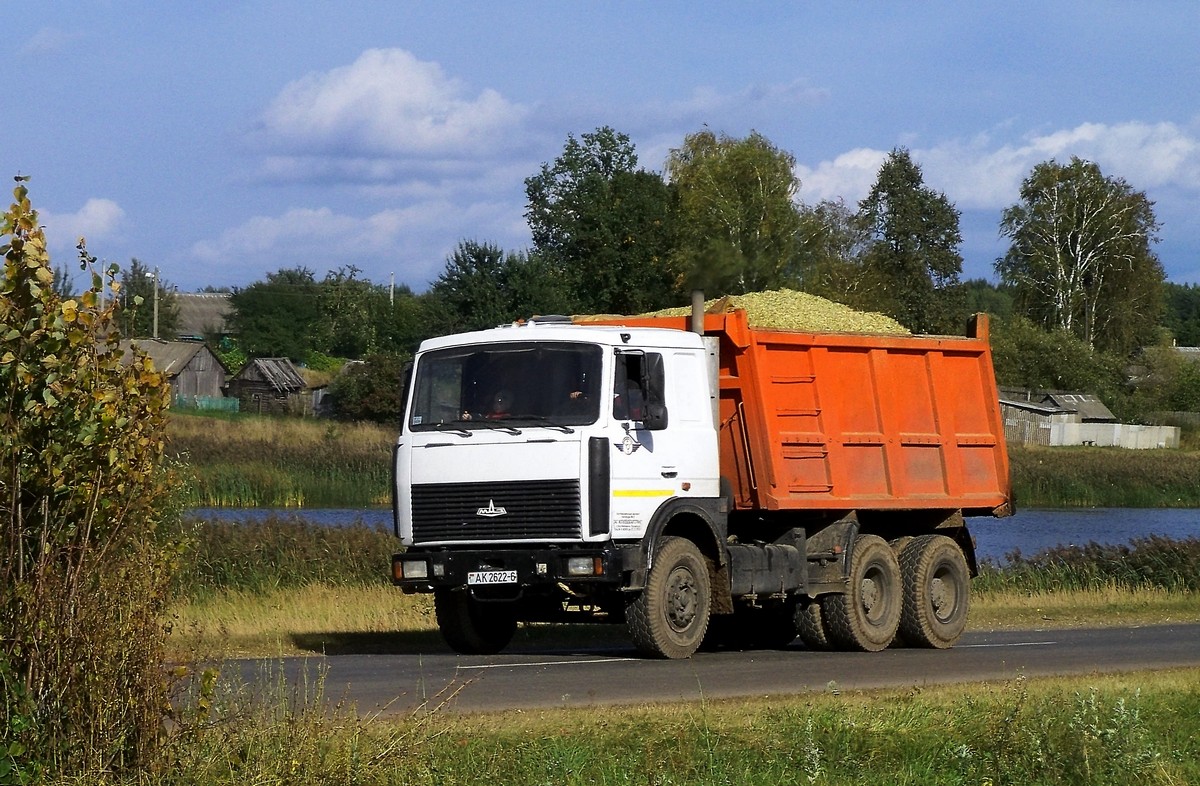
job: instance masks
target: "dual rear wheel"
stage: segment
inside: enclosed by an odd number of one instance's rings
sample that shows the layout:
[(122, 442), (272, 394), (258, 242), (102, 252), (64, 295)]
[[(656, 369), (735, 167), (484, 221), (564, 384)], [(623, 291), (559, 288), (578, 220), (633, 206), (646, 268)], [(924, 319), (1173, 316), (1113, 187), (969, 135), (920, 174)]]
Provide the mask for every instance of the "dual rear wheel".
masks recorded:
[(797, 610), (797, 620), (802, 641), (811, 649), (840, 649), (876, 652), (896, 643), (929, 648), (949, 648), (958, 640), (966, 626), (969, 607), (969, 570), (962, 550), (954, 540), (943, 535), (929, 534), (898, 539), (890, 544), (875, 535), (859, 535), (855, 540), (849, 568), (848, 590), (845, 594), (828, 595)]

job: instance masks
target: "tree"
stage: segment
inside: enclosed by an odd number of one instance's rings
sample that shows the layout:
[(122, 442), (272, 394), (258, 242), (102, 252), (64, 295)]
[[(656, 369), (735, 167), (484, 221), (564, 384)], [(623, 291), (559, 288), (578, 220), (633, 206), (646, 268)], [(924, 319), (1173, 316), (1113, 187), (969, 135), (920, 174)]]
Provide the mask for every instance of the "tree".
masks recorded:
[(403, 413), (404, 365), (412, 357), (405, 353), (383, 353), (368, 356), (364, 362), (352, 364), (331, 382), (330, 391), (333, 413), (339, 418), (356, 421), (370, 421), (397, 425)]
[[(155, 531), (171, 517), (173, 480), (163, 461), (170, 387), (144, 353), (122, 354), (113, 300), (101, 301), (103, 292), (119, 293), (115, 265), (103, 276), (92, 271), (90, 289), (66, 300), (53, 288), (54, 275), (36, 212), (32, 209), (23, 177), (19, 178), (12, 205), (0, 222), (0, 417), (0, 727), (0, 782), (26, 783), (93, 780), (100, 774), (146, 773), (162, 738), (162, 720), (171, 703), (163, 669), (166, 658), (166, 611), (172, 567), (180, 552)], [(80, 243), (83, 267), (91, 271), (94, 261)]]
[(540, 255), (507, 254), (496, 245), (463, 240), (449, 258), (445, 267), (427, 294), (430, 324), (440, 332), (481, 329), (542, 313), (563, 312), (564, 301), (572, 300), (559, 280), (560, 271), (546, 263)]
[(669, 265), (674, 238), (671, 190), (658, 175), (639, 169), (636, 153), (628, 136), (603, 126), (578, 140), (569, 135), (561, 155), (525, 181), (528, 204), (526, 215), (531, 230), (534, 256), (559, 271), (573, 298), (571, 311), (632, 313), (655, 309), (669, 304), (674, 282)]
[(118, 303), (119, 323), (123, 335), (132, 338), (158, 337), (174, 338), (179, 324), (179, 308), (175, 288), (160, 278), (156, 269), (152, 270), (136, 258), (132, 258), (129, 267), (121, 274), (121, 293)]
[(1176, 284), (1165, 281), (1166, 311), (1164, 322), (1169, 329), (1175, 342), (1182, 346), (1200, 346), (1200, 286), (1193, 284)]
[(318, 348), (318, 335), (322, 329), (322, 309), (320, 288), (311, 270), (299, 267), (267, 274), (266, 281), (256, 282), (245, 288), (236, 289), (229, 299), (234, 310), (230, 320), (240, 346), (249, 356), (270, 357), (287, 357), (299, 362), (306, 353)]
[(866, 278), (864, 274), (865, 255), (870, 243), (870, 236), (860, 217), (841, 200), (827, 200), (810, 207), (802, 206), (799, 211), (800, 220), (796, 246), (795, 267), (800, 277), (800, 286), (804, 291), (855, 307), (876, 310), (870, 299), (870, 287), (864, 286)]
[(869, 194), (859, 205), (860, 213), (875, 240), (867, 256), (867, 267), (874, 275), (874, 284), (887, 312), (909, 328), (918, 332), (954, 331), (963, 316), (959, 278), (962, 268), (962, 258), (958, 251), (961, 240), (959, 213), (946, 196), (925, 186), (921, 170), (906, 149), (896, 148), (886, 159)]
[(799, 188), (793, 155), (777, 148), (755, 131), (742, 140), (704, 130), (687, 136), (682, 147), (671, 151), (667, 165), (668, 181), (678, 189), (679, 240), (674, 262), (679, 276), (689, 288), (702, 288), (718, 294), (735, 294), (798, 285), (798, 273), (792, 266), (801, 220), (793, 198)]
[(1003, 386), (1040, 390), (1079, 390), (1095, 393), (1110, 404), (1119, 397), (1124, 380), (1118, 360), (1093, 349), (1070, 332), (1059, 328), (1047, 331), (1020, 315), (1004, 320), (996, 320), (991, 335), (994, 365), (998, 383)]
[(1005, 257), (995, 263), (1002, 280), (1016, 288), (1018, 306), (1040, 325), (1069, 331), (1091, 346), (1126, 353), (1140, 342), (1150, 339), (1161, 312), (1163, 271), (1151, 249), (1159, 226), (1150, 200), (1122, 179), (1104, 176), (1097, 164), (1074, 157), (1066, 167), (1052, 160), (1037, 165), (1022, 184), (1019, 202), (1004, 211), (999, 232), (1012, 240)]

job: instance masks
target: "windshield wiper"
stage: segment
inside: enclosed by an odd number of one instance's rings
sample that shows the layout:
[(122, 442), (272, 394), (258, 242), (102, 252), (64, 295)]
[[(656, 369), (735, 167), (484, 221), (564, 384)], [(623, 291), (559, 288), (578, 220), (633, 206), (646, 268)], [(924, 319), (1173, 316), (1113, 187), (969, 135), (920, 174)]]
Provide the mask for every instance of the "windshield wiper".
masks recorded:
[(501, 421), (492, 419), (471, 420), (470, 422), (490, 429), (502, 431), (515, 436), (521, 434), (520, 430), (512, 426), (507, 425)]
[(518, 415), (514, 419), (522, 421), (533, 421), (537, 426), (557, 430), (565, 434), (575, 433), (575, 429), (559, 423), (555, 423), (545, 416), (537, 415)]
[(451, 426), (445, 423), (439, 423), (435, 425), (435, 430), (440, 431), (446, 431), (457, 435), (464, 438), (469, 438), (473, 436), (473, 432), (462, 428)]

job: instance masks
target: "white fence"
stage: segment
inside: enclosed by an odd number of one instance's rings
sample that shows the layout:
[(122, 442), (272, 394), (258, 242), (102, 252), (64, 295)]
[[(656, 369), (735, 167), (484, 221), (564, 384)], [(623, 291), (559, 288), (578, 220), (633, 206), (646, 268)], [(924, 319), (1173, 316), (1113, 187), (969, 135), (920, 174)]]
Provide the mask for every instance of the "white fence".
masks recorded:
[(1052, 423), (1050, 427), (1050, 446), (1088, 445), (1117, 447), (1134, 449), (1179, 448), (1180, 428), (1175, 426), (1151, 426), (1111, 423)]

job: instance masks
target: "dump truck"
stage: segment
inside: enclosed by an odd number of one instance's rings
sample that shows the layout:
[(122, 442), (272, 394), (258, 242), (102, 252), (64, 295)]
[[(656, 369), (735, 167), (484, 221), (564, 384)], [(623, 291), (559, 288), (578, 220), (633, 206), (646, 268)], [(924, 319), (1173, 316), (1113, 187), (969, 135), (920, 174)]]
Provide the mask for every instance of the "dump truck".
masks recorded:
[(406, 592), (432, 593), (438, 627), (451, 649), (468, 654), (496, 654), (510, 643), (520, 623), (587, 621), (624, 624), (637, 649), (654, 657), (687, 658), (701, 648), (786, 647), (799, 638), (808, 648), (877, 651), (894, 644), (945, 649), (957, 642), (967, 623), (970, 581), (978, 569), (968, 519), (1011, 514), (1011, 485), (985, 315), (973, 317), (964, 336), (839, 333), (755, 326), (742, 308), (705, 314), (702, 297), (690, 315), (592, 318), (542, 317), (491, 329), (426, 340), (414, 358), (393, 466), (395, 531), (403, 546), (392, 558), (392, 581)]

